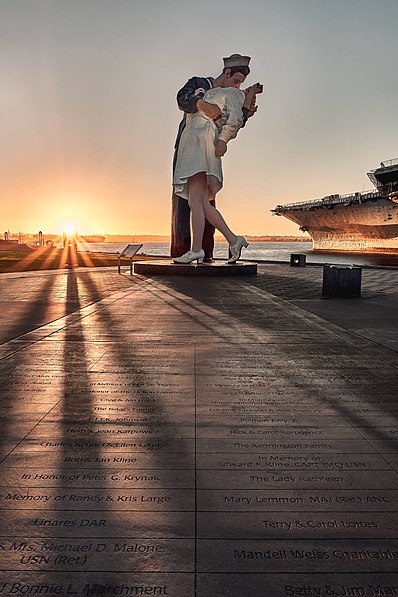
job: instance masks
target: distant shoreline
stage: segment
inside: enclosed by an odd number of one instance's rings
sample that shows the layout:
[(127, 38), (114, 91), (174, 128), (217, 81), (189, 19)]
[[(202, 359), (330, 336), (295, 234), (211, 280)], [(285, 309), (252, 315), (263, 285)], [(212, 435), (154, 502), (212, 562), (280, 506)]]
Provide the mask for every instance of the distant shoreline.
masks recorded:
[[(110, 242), (119, 242), (142, 243), (166, 243), (170, 242), (170, 236), (154, 235), (134, 235), (130, 236), (108, 235), (103, 242), (109, 243)], [(261, 236), (245, 235), (246, 239), (251, 242), (312, 242), (312, 239), (308, 237), (273, 235), (263, 235)], [(215, 236), (215, 242), (223, 242), (225, 241), (224, 237)], [(81, 237), (77, 242), (90, 242)]]

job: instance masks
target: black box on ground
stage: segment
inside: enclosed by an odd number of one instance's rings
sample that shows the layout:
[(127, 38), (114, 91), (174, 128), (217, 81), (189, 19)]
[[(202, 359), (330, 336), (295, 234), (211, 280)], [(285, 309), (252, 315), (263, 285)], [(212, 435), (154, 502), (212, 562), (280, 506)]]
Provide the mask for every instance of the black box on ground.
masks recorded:
[(361, 294), (361, 280), (362, 268), (354, 266), (332, 265), (324, 265), (323, 272), (323, 281), (322, 296), (330, 298), (341, 297), (359, 297)]
[(293, 267), (305, 267), (306, 263), (306, 255), (304, 254), (291, 254), (290, 257), (290, 266)]

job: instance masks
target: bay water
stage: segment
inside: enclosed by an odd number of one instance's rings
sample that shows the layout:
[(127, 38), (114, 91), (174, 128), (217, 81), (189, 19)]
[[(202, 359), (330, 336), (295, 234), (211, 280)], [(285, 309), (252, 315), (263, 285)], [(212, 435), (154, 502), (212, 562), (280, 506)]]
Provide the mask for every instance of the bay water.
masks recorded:
[[(323, 263), (349, 265), (374, 266), (398, 266), (398, 253), (353, 252), (329, 251), (313, 251), (311, 242), (251, 242), (248, 248), (242, 250), (242, 259), (262, 261), (290, 262), (290, 255), (294, 253), (305, 254), (307, 263)], [(120, 243), (86, 243), (78, 242), (78, 251), (111, 253), (116, 254), (122, 252), (128, 243), (124, 242)], [(138, 253), (147, 256), (170, 256), (170, 243), (158, 242), (144, 243)], [(214, 258), (227, 259), (228, 253), (228, 245), (224, 242), (215, 242)]]

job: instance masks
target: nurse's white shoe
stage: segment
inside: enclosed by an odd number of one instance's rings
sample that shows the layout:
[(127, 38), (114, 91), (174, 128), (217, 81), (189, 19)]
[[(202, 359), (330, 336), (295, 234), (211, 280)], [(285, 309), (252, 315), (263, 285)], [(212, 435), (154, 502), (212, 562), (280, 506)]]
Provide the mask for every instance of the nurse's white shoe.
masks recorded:
[(237, 241), (234, 246), (230, 246), (231, 258), (228, 259), (228, 263), (234, 263), (240, 258), (242, 249), (244, 247), (248, 247), (249, 244), (247, 240), (242, 236), (237, 236)]
[(189, 251), (180, 257), (174, 258), (173, 261), (174, 263), (187, 264), (191, 263), (191, 262), (196, 260), (198, 264), (203, 262), (204, 257), (205, 255), (204, 250), (201, 250), (197, 252)]

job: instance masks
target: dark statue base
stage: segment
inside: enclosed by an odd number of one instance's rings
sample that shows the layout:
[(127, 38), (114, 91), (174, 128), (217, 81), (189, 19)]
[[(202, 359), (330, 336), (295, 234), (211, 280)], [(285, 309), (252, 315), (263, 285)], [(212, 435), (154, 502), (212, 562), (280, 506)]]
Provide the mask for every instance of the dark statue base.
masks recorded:
[(134, 274), (138, 274), (146, 276), (150, 276), (165, 275), (169, 276), (174, 275), (197, 276), (214, 276), (218, 277), (229, 276), (236, 276), (257, 275), (257, 263), (239, 261), (234, 264), (228, 264), (224, 261), (218, 261), (208, 264), (199, 264), (194, 263), (188, 264), (176, 264), (171, 260), (169, 261), (138, 261), (134, 262)]

